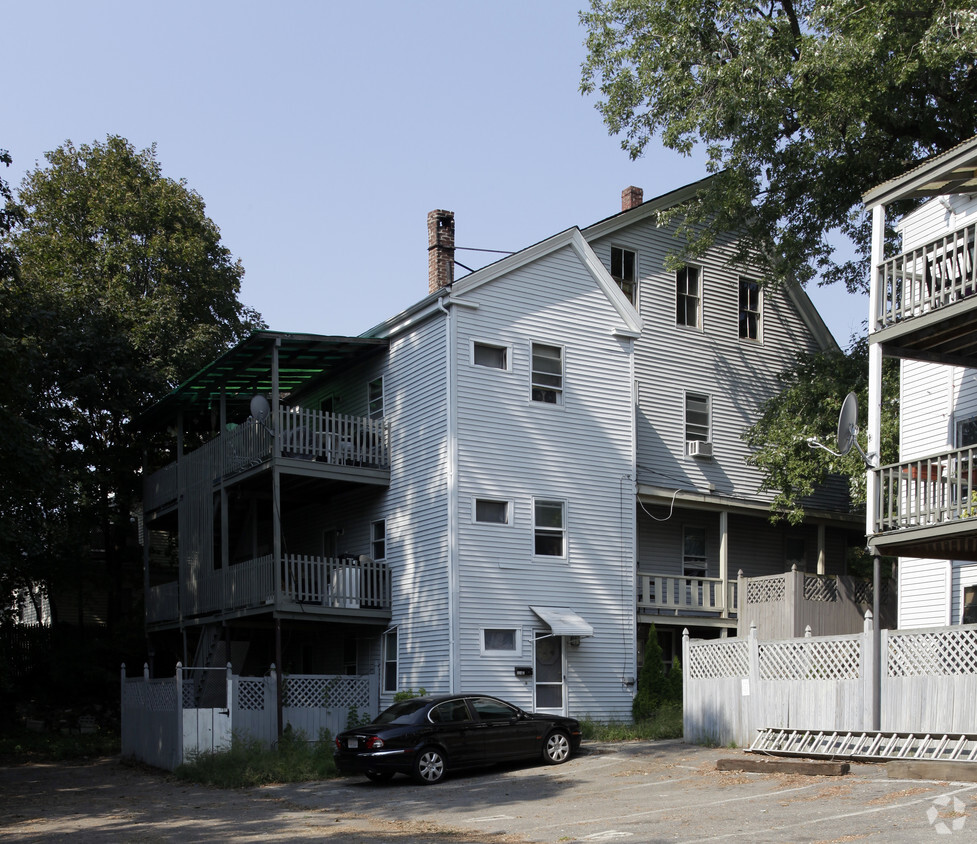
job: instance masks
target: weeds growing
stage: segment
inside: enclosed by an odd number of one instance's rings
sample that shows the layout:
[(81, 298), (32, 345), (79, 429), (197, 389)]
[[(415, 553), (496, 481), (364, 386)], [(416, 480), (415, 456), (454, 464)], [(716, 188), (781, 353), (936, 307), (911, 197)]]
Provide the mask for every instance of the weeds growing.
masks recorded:
[(176, 768), (174, 774), (181, 779), (226, 788), (240, 788), (272, 783), (301, 782), (331, 778), (337, 775), (333, 755), (333, 743), (329, 731), (322, 731), (317, 741), (310, 741), (302, 731), (293, 731), (287, 729), (275, 747), (254, 739), (234, 736), (230, 749), (196, 754), (189, 760)]
[(615, 722), (601, 723), (586, 717), (580, 719), (583, 738), (598, 741), (657, 740), (682, 738), (683, 728), (682, 707), (681, 703), (668, 703), (661, 707), (648, 718), (633, 723)]

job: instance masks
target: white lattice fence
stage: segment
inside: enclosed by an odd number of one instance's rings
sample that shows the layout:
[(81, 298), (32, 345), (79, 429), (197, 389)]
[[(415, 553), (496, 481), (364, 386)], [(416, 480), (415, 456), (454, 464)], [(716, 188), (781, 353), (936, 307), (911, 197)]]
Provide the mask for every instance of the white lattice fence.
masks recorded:
[(977, 625), (960, 626), (904, 631), (883, 631), (883, 650), (884, 658), (880, 699), (882, 728), (907, 732), (977, 732)]
[(749, 677), (749, 651), (747, 641), (742, 639), (728, 639), (697, 643), (697, 647), (690, 650), (689, 663), (686, 667), (686, 675), (694, 678)]
[(848, 637), (842, 638), (826, 637), (798, 639), (758, 644), (759, 677), (764, 680), (853, 680), (859, 678), (861, 661), (861, 637), (854, 638)]

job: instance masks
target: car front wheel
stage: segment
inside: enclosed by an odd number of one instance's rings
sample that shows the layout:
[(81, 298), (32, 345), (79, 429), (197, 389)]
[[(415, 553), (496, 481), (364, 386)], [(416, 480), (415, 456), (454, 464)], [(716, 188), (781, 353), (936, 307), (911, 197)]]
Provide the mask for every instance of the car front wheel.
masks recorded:
[(413, 776), (415, 780), (423, 784), (434, 784), (440, 781), (444, 776), (446, 768), (445, 758), (441, 751), (432, 747), (426, 747), (419, 752), (415, 759), (413, 769)]
[(543, 748), (543, 759), (548, 764), (560, 764), (567, 761), (570, 755), (570, 742), (566, 733), (559, 731), (554, 731), (547, 736)]

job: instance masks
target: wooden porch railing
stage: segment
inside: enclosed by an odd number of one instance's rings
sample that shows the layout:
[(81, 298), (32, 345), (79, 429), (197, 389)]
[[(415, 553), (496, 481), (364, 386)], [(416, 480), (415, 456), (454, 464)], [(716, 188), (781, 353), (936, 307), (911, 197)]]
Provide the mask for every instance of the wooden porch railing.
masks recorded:
[(282, 457), (307, 460), (326, 464), (388, 469), (390, 464), (389, 426), (384, 420), (341, 414), (329, 413), (302, 407), (281, 407), (275, 428), (252, 419), (225, 432), (147, 477), (144, 483), (144, 510), (150, 511), (176, 499), (190, 479), (206, 475), (215, 481), (232, 477), (272, 458), (275, 436), (280, 439)]
[(146, 617), (149, 623), (163, 623), (185, 618), (256, 607), (283, 608), (296, 604), (346, 610), (369, 609), (389, 609), (391, 605), (391, 580), (387, 565), (364, 556), (359, 558), (326, 558), (302, 555), (287, 555), (282, 563), (281, 593), (275, 594), (273, 557), (269, 555), (239, 563), (202, 575), (194, 571), (183, 579), (182, 586), (173, 582), (151, 587), (147, 598)]
[(669, 575), (655, 573), (639, 574), (637, 603), (638, 609), (674, 610), (678, 613), (684, 612), (718, 614), (737, 611), (737, 582), (716, 578)]
[(972, 223), (929, 243), (882, 262), (876, 269), (880, 294), (875, 315), (875, 329), (880, 329), (910, 317), (923, 314), (977, 294), (977, 265), (974, 254), (977, 223)]
[(974, 447), (947, 451), (929, 457), (887, 465), (877, 470), (879, 498), (875, 529), (876, 533), (927, 526), (977, 515), (977, 504), (973, 499), (977, 486), (977, 465), (974, 461), (977, 451)]

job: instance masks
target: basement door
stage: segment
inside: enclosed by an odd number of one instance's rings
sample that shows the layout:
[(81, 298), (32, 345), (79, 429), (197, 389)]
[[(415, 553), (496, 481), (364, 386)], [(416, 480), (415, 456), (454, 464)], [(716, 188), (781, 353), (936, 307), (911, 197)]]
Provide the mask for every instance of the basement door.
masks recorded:
[(565, 679), (566, 675), (564, 637), (555, 635), (549, 631), (536, 631), (534, 642), (534, 712), (541, 713), (566, 715), (566, 697)]

